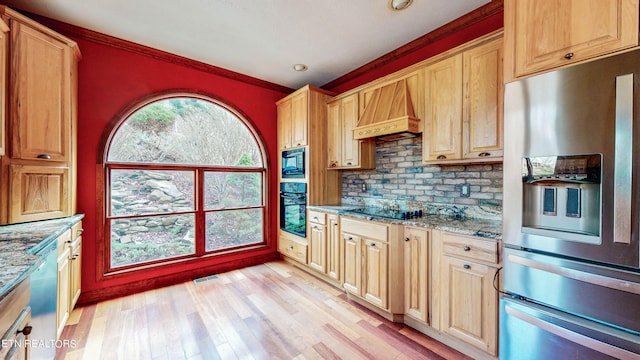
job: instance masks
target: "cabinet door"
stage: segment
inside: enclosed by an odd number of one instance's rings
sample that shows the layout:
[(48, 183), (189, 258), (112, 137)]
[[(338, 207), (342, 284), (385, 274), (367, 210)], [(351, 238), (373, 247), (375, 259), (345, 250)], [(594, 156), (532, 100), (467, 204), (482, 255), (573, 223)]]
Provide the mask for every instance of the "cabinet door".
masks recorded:
[(505, 13), (505, 34), (511, 37), (509, 46), (513, 46), (514, 56), (515, 75), (519, 76), (545, 70), (594, 57), (599, 55), (638, 45), (638, 0), (507, 0), (504, 5)]
[(425, 70), (426, 112), (425, 119), (425, 127), (423, 135), (423, 162), (434, 162), (461, 159), (462, 151), (462, 53), (428, 66)]
[(359, 237), (348, 233), (343, 233), (342, 235), (344, 246), (344, 282), (343, 286), (345, 290), (357, 295), (360, 295), (361, 285), (361, 279), (362, 263), (361, 258), (362, 254), (360, 245), (361, 241)]
[(337, 168), (341, 166), (340, 160), (341, 156), (342, 137), (341, 130), (341, 100), (335, 100), (327, 103), (327, 160), (328, 168)]
[(388, 244), (383, 242), (366, 239), (362, 239), (363, 262), (362, 267), (365, 272), (362, 279), (362, 294), (364, 298), (373, 304), (383, 309), (387, 309), (388, 305)]
[(31, 309), (27, 306), (20, 314), (16, 320), (11, 326), (9, 330), (4, 335), (1, 340), (2, 344), (0, 348), (0, 358), (6, 360), (27, 360), (31, 358), (30, 355), (29, 346), (25, 340), (29, 340), (29, 335), (25, 336), (22, 330), (31, 324)]
[(326, 273), (327, 243), (327, 234), (325, 225), (314, 223), (310, 223), (309, 228), (309, 235), (308, 239), (309, 243), (309, 261), (308, 266), (322, 273)]
[(71, 65), (72, 53), (70, 47), (46, 34), (30, 27), (15, 20), (11, 20), (11, 32), (12, 42), (11, 51), (10, 106), (11, 128), (13, 129), (11, 158), (36, 159), (66, 162), (70, 161), (71, 105)]
[(290, 99), (278, 104), (277, 111), (278, 120), (279, 148), (282, 149), (287, 149), (292, 147), (291, 143), (292, 131), (291, 125), (292, 123), (292, 103)]
[(69, 216), (69, 167), (44, 166), (10, 165), (10, 186), (12, 199), (9, 211), (9, 222), (14, 223)]
[(428, 273), (428, 265), (429, 261), (428, 252), (428, 231), (421, 229), (406, 227), (405, 232), (404, 255), (404, 277), (405, 313), (410, 316), (426, 323), (428, 322), (428, 290), (429, 286)]
[(73, 242), (71, 246), (70, 260), (70, 278), (69, 291), (70, 289), (69, 313), (71, 313), (76, 304), (79, 297), (81, 293), (81, 274), (82, 252), (82, 237), (77, 237)]
[(291, 120), (291, 144), (294, 148), (308, 145), (307, 137), (308, 109), (308, 92), (304, 91), (292, 98), (291, 111), (292, 111)]
[(447, 256), (442, 256), (442, 279), (441, 283), (442, 289), (441, 293), (442, 297), (442, 330), (487, 352), (492, 355), (496, 355), (497, 341), (497, 294), (492, 284), (495, 268)]
[(503, 69), (502, 63), (503, 55), (503, 42), (501, 38), (488, 43), (463, 52), (464, 78), (463, 88), (464, 92), (463, 111), (463, 147), (465, 159), (481, 159), (502, 158), (503, 152), (503, 83), (502, 79)]
[(327, 275), (331, 278), (340, 281), (341, 279), (341, 273), (340, 269), (341, 265), (341, 256), (342, 254), (340, 237), (339, 218), (337, 215), (328, 215), (327, 238)]
[(5, 22), (0, 19), (0, 89), (2, 89), (0, 92), (0, 156), (4, 156), (6, 152), (5, 142), (6, 116), (5, 108), (6, 109), (7, 93), (5, 89), (7, 89), (6, 85), (7, 81), (6, 75), (7, 71), (7, 49), (8, 43), (7, 39), (8, 35), (5, 33), (9, 30)]
[(360, 164), (360, 153), (359, 149), (361, 140), (355, 140), (353, 137), (353, 129), (356, 125), (358, 120), (358, 95), (357, 93), (342, 99), (341, 114), (341, 165), (348, 167), (358, 167)]
[(61, 334), (69, 316), (70, 300), (70, 259), (70, 247), (65, 245), (65, 248), (58, 258), (57, 275), (57, 281), (58, 285), (57, 290), (57, 295), (56, 318), (57, 338), (59, 338)]

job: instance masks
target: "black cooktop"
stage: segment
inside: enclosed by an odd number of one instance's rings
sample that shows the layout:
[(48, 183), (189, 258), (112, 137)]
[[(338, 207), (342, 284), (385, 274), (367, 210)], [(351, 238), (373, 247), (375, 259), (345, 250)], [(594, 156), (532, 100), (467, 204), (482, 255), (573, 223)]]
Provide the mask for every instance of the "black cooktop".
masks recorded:
[(369, 216), (403, 220), (417, 218), (423, 217), (423, 210), (403, 210), (387, 209), (379, 207), (366, 207), (346, 211), (346, 213), (350, 213)]

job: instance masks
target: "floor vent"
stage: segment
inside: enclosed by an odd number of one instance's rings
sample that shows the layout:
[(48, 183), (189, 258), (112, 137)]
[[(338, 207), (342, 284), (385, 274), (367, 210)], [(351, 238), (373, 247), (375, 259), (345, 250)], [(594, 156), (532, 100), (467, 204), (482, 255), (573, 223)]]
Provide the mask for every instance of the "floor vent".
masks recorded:
[(194, 279), (193, 280), (194, 283), (197, 284), (205, 282), (213, 279), (217, 279), (218, 277), (217, 273), (212, 275), (200, 278)]

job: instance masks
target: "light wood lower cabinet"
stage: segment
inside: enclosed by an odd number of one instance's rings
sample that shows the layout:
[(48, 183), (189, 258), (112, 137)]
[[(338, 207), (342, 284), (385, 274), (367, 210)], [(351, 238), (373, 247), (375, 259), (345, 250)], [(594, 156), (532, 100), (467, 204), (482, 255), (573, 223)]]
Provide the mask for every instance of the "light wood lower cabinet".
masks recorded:
[(343, 251), (341, 246), (340, 225), (339, 216), (334, 214), (327, 214), (327, 276), (339, 282), (342, 281), (342, 272), (341, 268), (342, 264), (342, 255)]
[(491, 355), (497, 355), (498, 319), (498, 293), (493, 286), (494, 276), (497, 272), (498, 252), (498, 243), (493, 240), (441, 232), (438, 236), (442, 252), (440, 257), (438, 311), (440, 316), (439, 323), (440, 330), (478, 348)]
[(308, 212), (308, 229), (307, 229), (309, 248), (309, 259), (308, 266), (312, 269), (327, 277), (332, 282), (340, 283), (342, 280), (341, 276), (342, 272), (341, 268), (342, 264), (341, 260), (343, 251), (341, 246), (339, 224), (339, 217), (338, 215), (310, 210)]
[(278, 251), (285, 256), (289, 258), (299, 262), (303, 264), (307, 264), (307, 247), (308, 247), (306, 239), (291, 235), (289, 238), (289, 234), (284, 232), (280, 231), (278, 242)]
[(76, 304), (81, 292), (81, 268), (82, 234), (83, 230), (82, 226), (82, 222), (78, 222), (68, 230), (58, 237), (58, 252), (57, 275), (58, 286), (57, 289), (57, 299), (56, 314), (57, 338), (59, 338), (70, 315)]
[(31, 311), (28, 305), (30, 297), (30, 282), (28, 278), (23, 281), (0, 302), (0, 342), (2, 345), (0, 348), (0, 358), (10, 360), (25, 360), (30, 358), (29, 349), (25, 341), (29, 339), (31, 319)]
[(429, 323), (429, 314), (428, 310), (429, 300), (429, 287), (430, 283), (429, 278), (429, 231), (425, 229), (406, 226), (404, 230), (404, 289), (405, 315), (410, 316), (415, 319), (425, 323)]
[(340, 230), (344, 248), (344, 281), (343, 288), (349, 293), (384, 311), (392, 316), (402, 314), (404, 309), (403, 298), (402, 242), (400, 238), (402, 228), (398, 225), (384, 224), (371, 221), (366, 221), (347, 218), (341, 218)]

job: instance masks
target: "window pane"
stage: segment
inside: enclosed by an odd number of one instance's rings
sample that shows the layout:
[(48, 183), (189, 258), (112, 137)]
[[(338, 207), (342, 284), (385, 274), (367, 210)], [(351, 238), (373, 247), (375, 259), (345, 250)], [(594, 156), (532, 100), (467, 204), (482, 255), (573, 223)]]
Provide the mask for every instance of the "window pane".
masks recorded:
[(263, 208), (237, 210), (210, 212), (206, 214), (206, 251), (210, 251), (250, 244), (263, 242)]
[(111, 183), (110, 202), (111, 216), (120, 216), (193, 211), (195, 195), (194, 190), (194, 171), (143, 170), (111, 170)]
[(109, 148), (107, 157), (109, 162), (185, 164), (235, 166), (262, 166), (261, 152), (256, 140), (245, 124), (233, 113), (223, 107), (208, 101), (185, 97), (160, 100), (147, 105), (133, 113), (120, 127), (114, 135)]
[(195, 214), (181, 214), (173, 215), (111, 220), (111, 267), (117, 267), (186, 255), (195, 254)]
[(204, 188), (205, 206), (205, 210), (229, 208), (262, 206), (262, 173), (216, 172), (207, 171), (205, 174), (205, 183)]

